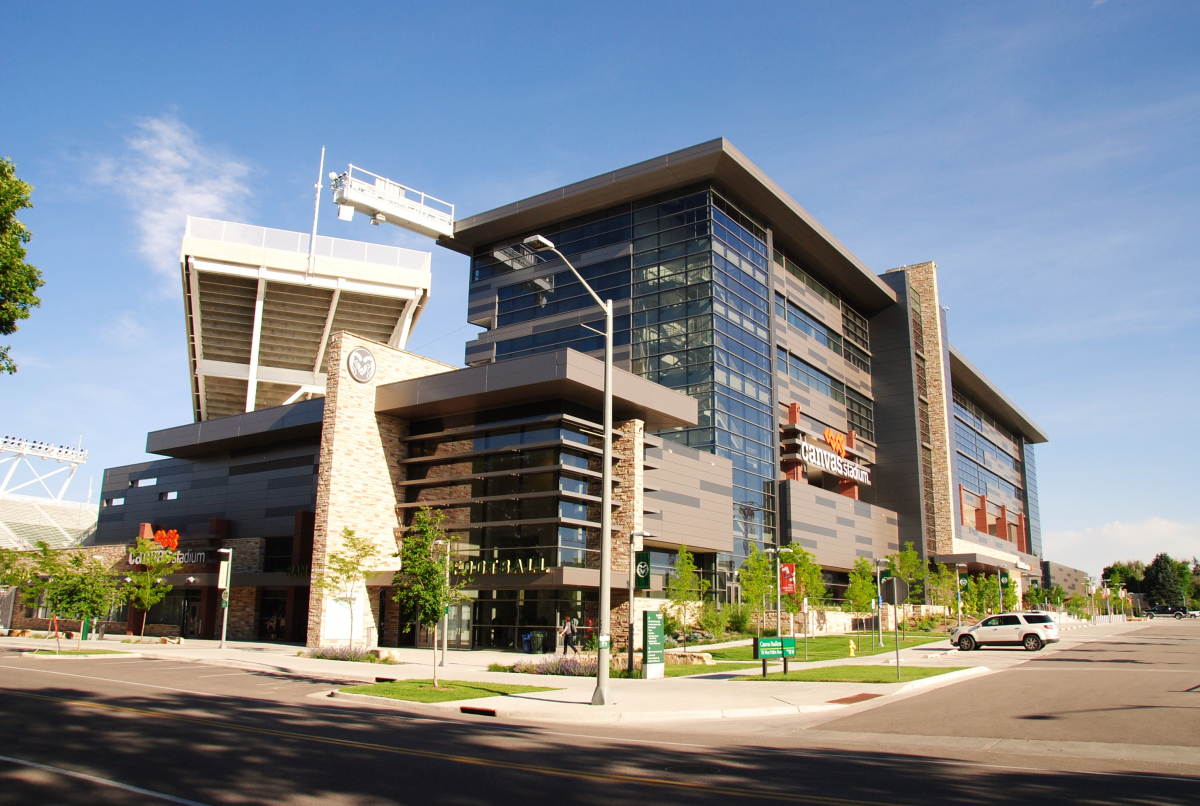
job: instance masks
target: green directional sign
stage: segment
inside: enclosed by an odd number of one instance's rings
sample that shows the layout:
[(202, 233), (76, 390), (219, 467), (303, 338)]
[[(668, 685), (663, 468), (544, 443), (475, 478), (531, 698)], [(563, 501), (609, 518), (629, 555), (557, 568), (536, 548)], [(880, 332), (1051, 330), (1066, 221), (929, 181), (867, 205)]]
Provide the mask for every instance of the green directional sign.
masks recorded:
[(665, 673), (665, 660), (664, 653), (665, 647), (664, 620), (662, 612), (652, 611), (645, 611), (643, 615), (643, 654), (642, 658), (644, 679), (663, 678)]
[(651, 587), (650, 570), (651, 564), (651, 553), (648, 551), (635, 552), (635, 590), (649, 590)]
[(796, 639), (792, 637), (754, 638), (754, 659), (790, 658), (796, 656)]

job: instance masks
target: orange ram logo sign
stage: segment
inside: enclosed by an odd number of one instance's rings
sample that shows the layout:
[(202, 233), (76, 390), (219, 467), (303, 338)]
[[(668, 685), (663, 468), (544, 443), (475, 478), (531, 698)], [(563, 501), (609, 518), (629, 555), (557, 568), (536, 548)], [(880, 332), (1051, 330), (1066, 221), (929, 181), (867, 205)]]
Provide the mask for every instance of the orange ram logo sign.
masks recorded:
[(840, 457), (845, 458), (846, 454), (845, 443), (845, 435), (834, 431), (833, 429), (827, 427), (824, 431), (824, 439)]

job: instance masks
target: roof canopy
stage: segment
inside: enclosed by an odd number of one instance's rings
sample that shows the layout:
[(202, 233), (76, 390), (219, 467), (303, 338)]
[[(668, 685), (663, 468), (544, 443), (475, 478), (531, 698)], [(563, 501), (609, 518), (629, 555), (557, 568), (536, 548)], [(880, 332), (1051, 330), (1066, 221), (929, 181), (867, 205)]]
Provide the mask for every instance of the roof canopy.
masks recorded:
[(987, 409), (997, 421), (1016, 433), (1022, 434), (1029, 443), (1044, 443), (1049, 441), (1049, 437), (997, 387), (960, 353), (952, 344), (950, 350), (950, 365), (952, 386), (964, 392)]

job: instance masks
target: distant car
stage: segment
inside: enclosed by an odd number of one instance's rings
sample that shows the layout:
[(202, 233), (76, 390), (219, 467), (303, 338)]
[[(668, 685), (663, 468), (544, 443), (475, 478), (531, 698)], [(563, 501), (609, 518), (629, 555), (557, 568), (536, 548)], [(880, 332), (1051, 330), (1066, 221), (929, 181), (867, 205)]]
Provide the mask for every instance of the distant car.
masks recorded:
[(1196, 618), (1197, 614), (1190, 612), (1185, 606), (1179, 605), (1157, 605), (1144, 612), (1148, 619), (1161, 618), (1173, 618), (1178, 619), (1189, 618)]
[(957, 627), (951, 630), (951, 643), (964, 651), (970, 651), (983, 646), (1022, 646), (1028, 651), (1039, 651), (1046, 645), (1060, 641), (1057, 625), (1049, 614), (1038, 612), (1022, 613), (1004, 613), (989, 617), (975, 625), (967, 627)]

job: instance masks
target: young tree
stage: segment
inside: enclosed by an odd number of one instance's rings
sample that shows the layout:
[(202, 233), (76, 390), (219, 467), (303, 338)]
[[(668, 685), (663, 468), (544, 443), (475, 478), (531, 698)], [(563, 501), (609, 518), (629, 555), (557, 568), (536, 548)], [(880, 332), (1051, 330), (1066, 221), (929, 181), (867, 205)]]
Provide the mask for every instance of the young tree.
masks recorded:
[(52, 611), (66, 618), (80, 621), (80, 630), (78, 634), (77, 649), (81, 647), (83, 622), (87, 619), (94, 624), (98, 619), (111, 612), (124, 597), (119, 578), (97, 558), (87, 556), (81, 552), (69, 552), (60, 563), (56, 575), (47, 588), (46, 602)]
[(684, 648), (686, 652), (686, 640), (693, 610), (697, 604), (701, 602), (710, 585), (709, 581), (704, 579), (697, 574), (693, 555), (687, 549), (686, 545), (680, 545), (667, 586), (666, 594), (679, 621), (684, 638)]
[(913, 542), (907, 541), (903, 551), (887, 557), (887, 564), (893, 575), (905, 580), (909, 587), (909, 595), (905, 603), (922, 601), (924, 597), (924, 586), (927, 573), (927, 566), (915, 550)]
[(931, 603), (948, 608), (946, 614), (957, 613), (958, 595), (958, 577), (956, 568), (943, 564), (937, 564), (928, 574), (926, 578), (926, 587)]
[(851, 612), (865, 613), (870, 611), (872, 602), (878, 595), (875, 579), (875, 572), (870, 562), (864, 557), (859, 556), (849, 574), (850, 584), (847, 590), (845, 607)]
[(794, 543), (780, 550), (780, 562), (784, 564), (793, 563), (795, 567), (795, 593), (782, 595), (784, 609), (790, 613), (800, 612), (803, 600), (808, 598), (810, 606), (817, 606), (823, 603), (827, 595), (822, 568), (816, 561), (815, 556)]
[[(147, 614), (152, 607), (162, 601), (174, 587), (164, 580), (169, 575), (177, 573), (182, 567), (177, 558), (178, 534), (174, 529), (167, 532), (159, 529), (153, 540), (138, 537), (134, 554), (141, 569), (130, 573), (123, 591), (124, 596), (131, 606)], [(141, 637), (145, 634), (146, 618), (144, 614), (142, 621)]]
[[(419, 623), (431, 626), (433, 630), (434, 658), (433, 675), (434, 687), (438, 686), (437, 663), (437, 625), (449, 605), (462, 599), (461, 590), (468, 580), (461, 577), (457, 581), (447, 578), (446, 564), (449, 541), (441, 527), (446, 515), (443, 511), (423, 507), (414, 514), (413, 523), (405, 532), (400, 549), (401, 567), (392, 580), (396, 590), (394, 599), (406, 610), (415, 614)], [(406, 632), (413, 627), (407, 623), (404, 628)]]
[(769, 554), (758, 550), (757, 546), (752, 543), (750, 553), (743, 562), (742, 566), (738, 573), (738, 579), (742, 594), (743, 605), (758, 618), (760, 637), (762, 630), (762, 616), (767, 606), (767, 599), (774, 596), (774, 568)]
[[(17, 322), (30, 316), (31, 308), (40, 306), (41, 300), (35, 293), (44, 283), (40, 270), (25, 262), (26, 252), (24, 245), (30, 241), (32, 233), (15, 217), (18, 210), (31, 208), (30, 195), (34, 188), (16, 177), (14, 164), (8, 158), (0, 158), (0, 335), (10, 335), (18, 330)], [(11, 374), (17, 372), (17, 365), (9, 356), (10, 346), (0, 346), (0, 372)]]
[(350, 634), (349, 642), (352, 648), (355, 643), (353, 613), (355, 601), (365, 585), (366, 577), (378, 564), (381, 555), (373, 541), (357, 537), (354, 530), (344, 526), (341, 535), (343, 549), (328, 554), (323, 571), (312, 579), (312, 586), (324, 591), (337, 603), (347, 608), (349, 614)]

